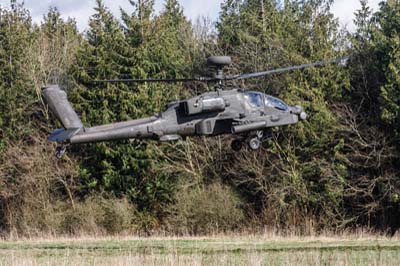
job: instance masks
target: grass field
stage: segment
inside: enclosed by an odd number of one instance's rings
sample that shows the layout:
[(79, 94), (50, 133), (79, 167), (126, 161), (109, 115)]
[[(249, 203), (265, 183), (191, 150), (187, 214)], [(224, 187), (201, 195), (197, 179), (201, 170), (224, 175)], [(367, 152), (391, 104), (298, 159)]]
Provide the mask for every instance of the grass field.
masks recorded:
[(366, 237), (358, 238), (346, 237), (347, 240), (323, 237), (319, 238), (301, 238), (255, 237), (226, 237), (192, 238), (86, 238), (71, 239), (0, 241), (0, 265), (400, 265), (400, 239), (395, 239)]

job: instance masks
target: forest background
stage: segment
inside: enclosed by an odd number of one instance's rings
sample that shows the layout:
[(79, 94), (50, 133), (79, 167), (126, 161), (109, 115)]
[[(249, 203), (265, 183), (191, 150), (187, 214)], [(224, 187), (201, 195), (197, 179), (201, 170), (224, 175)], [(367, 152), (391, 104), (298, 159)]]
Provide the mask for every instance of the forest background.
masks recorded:
[[(331, 12), (332, 0), (224, 0), (217, 23), (205, 18), (192, 23), (186, 18), (177, 0), (166, 0), (162, 12), (155, 15), (153, 0), (130, 0), (131, 10), (122, 10), (119, 18), (114, 17), (101, 0), (97, 0), (86, 33), (79, 32), (73, 19), (63, 20), (57, 8), (50, 8), (40, 25), (34, 24), (28, 11), (15, 0), (11, 0), (10, 8), (0, 8), (0, 231), (3, 236), (69, 235), (86, 234), (148, 234), (197, 235), (226, 232), (254, 232), (270, 230), (282, 233), (293, 232), (304, 235), (362, 229), (394, 234), (400, 226), (400, 23), (400, 0), (390, 0), (380, 3), (378, 12), (372, 13), (366, 0), (362, 0), (355, 19), (356, 31), (351, 33), (340, 28), (338, 21)], [(262, 91), (281, 98), (288, 103), (302, 105), (309, 115), (308, 120), (293, 126), (273, 129), (272, 136), (259, 151), (233, 152), (228, 145), (233, 137), (191, 138), (184, 142), (166, 144), (150, 141), (124, 141), (73, 146), (61, 161), (54, 157), (55, 146), (47, 141), (47, 135), (60, 125), (49, 111), (41, 96), (41, 88), (47, 84), (60, 83), (68, 93), (68, 97), (87, 126), (143, 117), (163, 110), (165, 103), (212, 89), (201, 83), (179, 84), (92, 84), (91, 80), (134, 77), (139, 78), (180, 78), (208, 72), (204, 59), (211, 55), (232, 55), (233, 61), (227, 72), (238, 73), (258, 71), (351, 55), (348, 67), (333, 65), (229, 84)]]

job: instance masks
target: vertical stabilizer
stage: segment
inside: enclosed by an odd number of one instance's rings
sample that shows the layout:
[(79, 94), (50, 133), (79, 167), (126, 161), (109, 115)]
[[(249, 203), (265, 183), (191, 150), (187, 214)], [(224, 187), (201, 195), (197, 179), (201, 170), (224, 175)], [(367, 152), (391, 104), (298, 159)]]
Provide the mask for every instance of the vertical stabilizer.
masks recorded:
[(83, 125), (80, 119), (68, 101), (66, 92), (60, 89), (59, 85), (50, 85), (43, 89), (42, 93), (53, 114), (58, 118), (66, 129), (77, 128), (82, 129)]

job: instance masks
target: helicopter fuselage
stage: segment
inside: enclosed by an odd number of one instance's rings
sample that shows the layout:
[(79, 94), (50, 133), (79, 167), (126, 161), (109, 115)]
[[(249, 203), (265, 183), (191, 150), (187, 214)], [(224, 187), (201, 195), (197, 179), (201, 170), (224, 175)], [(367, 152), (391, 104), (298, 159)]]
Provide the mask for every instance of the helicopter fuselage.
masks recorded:
[[(172, 141), (192, 136), (213, 136), (223, 134), (232, 134), (245, 135), (251, 132), (256, 132), (271, 127), (295, 124), (301, 119), (305, 119), (306, 115), (302, 108), (297, 106), (288, 106), (281, 100), (266, 94), (254, 91), (247, 91), (241, 89), (219, 90), (210, 92), (182, 101), (168, 103), (166, 110), (152, 117), (92, 127), (84, 127), (76, 128), (65, 126), (67, 130), (59, 130), (50, 135), (49, 140), (63, 143), (78, 144), (125, 139), (154, 139), (162, 141)], [(67, 114), (73, 112), (72, 107), (66, 102), (66, 98), (58, 99), (57, 94), (64, 93), (58, 86), (53, 86), (44, 90), (44, 95), (48, 102), (54, 101), (57, 103), (49, 106), (55, 108), (54, 113), (59, 114)], [(78, 119), (76, 115), (68, 120), (73, 121)], [(67, 110), (56, 110), (61, 107)], [(80, 121), (74, 124), (81, 125)]]

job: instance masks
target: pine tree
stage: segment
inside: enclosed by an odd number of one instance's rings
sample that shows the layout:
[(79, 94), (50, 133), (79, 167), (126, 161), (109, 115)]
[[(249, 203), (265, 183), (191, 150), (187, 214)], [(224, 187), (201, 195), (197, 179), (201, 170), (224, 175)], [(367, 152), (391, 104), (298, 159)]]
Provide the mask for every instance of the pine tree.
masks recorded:
[(397, 144), (400, 145), (400, 2), (393, 0), (389, 0), (386, 2), (381, 3), (380, 11), (375, 15), (379, 26), (373, 33), (373, 39), (376, 44), (378, 56), (381, 62), (380, 66), (384, 73), (385, 83), (381, 86), (382, 104), (382, 119), (389, 124), (390, 124), (397, 138)]
[(29, 135), (29, 122), (30, 124), (29, 114), (33, 112), (32, 105), (35, 101), (35, 92), (29, 89), (29, 81), (26, 75), (26, 64), (30, 59), (29, 48), (33, 40), (31, 17), (28, 11), (14, 0), (11, 3), (11, 10), (1, 8), (0, 11), (0, 115), (0, 153), (4, 149), (6, 140), (10, 138), (15, 140), (22, 137), (25, 133)]
[(135, 1), (133, 0), (129, 0), (131, 5), (134, 10), (130, 15), (125, 10), (121, 9), (122, 19), (125, 25), (125, 34), (129, 43), (133, 47), (137, 47), (146, 42), (147, 38), (151, 38), (150, 32), (151, 34), (152, 21), (151, 21), (153, 13), (154, 5), (154, 0), (139, 0)]
[(371, 17), (372, 13), (366, 2), (368, 1), (361, 1), (361, 9), (356, 12), (354, 22), (356, 26), (356, 32), (350, 36), (352, 46), (352, 50), (348, 53), (353, 53), (350, 70), (351, 72), (351, 88), (348, 94), (350, 101), (360, 105), (360, 111), (364, 112), (364, 117), (375, 121), (379, 120), (380, 114), (380, 105), (378, 100), (380, 93), (379, 84), (382, 80), (383, 76), (379, 66), (375, 63), (380, 60), (377, 56), (374, 45), (372, 41), (372, 29), (374, 24)]
[(190, 55), (190, 42), (192, 38), (192, 30), (191, 25), (187, 20), (183, 13), (182, 7), (178, 3), (176, 0), (167, 0), (164, 9), (156, 21), (157, 31), (161, 33), (162, 38), (156, 43), (153, 46), (155, 50), (152, 54), (155, 56), (154, 61), (158, 61), (161, 62), (159, 72), (163, 71), (166, 78), (167, 77), (182, 77), (188, 75), (190, 64), (191, 66)]
[(179, 4), (177, 0), (166, 0), (166, 1), (163, 13), (162, 11), (162, 16), (166, 17), (169, 23), (168, 24), (170, 30), (177, 30), (179, 26), (186, 22), (186, 18), (184, 16), (182, 7)]
[(229, 54), (231, 45), (238, 45), (239, 39), (237, 32), (237, 28), (241, 28), (240, 19), (238, 15), (240, 5), (240, 1), (236, 0), (226, 0), (221, 5), (221, 10), (219, 20), (217, 23), (217, 27), (219, 32), (218, 36), (220, 44), (224, 50)]
[[(82, 119), (85, 124), (92, 125), (104, 124), (126, 120), (133, 114), (135, 108), (130, 101), (135, 97), (120, 85), (110, 84), (101, 84), (93, 85), (90, 81), (101, 79), (119, 78), (124, 68), (125, 53), (129, 50), (121, 26), (101, 0), (96, 0), (95, 14), (90, 18), (87, 40), (78, 52), (77, 57), (77, 65), (73, 70), (74, 76), (81, 85), (75, 90), (71, 92), (71, 101), (77, 103), (76, 107), (82, 114)], [(112, 143), (103, 143), (90, 146), (80, 151), (89, 155), (88, 159), (82, 166), (82, 176), (87, 188), (93, 187), (113, 191), (118, 195), (131, 189), (129, 185), (135, 178), (139, 171), (138, 164), (134, 161), (136, 152), (131, 145)]]
[[(335, 116), (330, 109), (329, 103), (337, 101), (341, 96), (342, 91), (348, 87), (348, 77), (346, 71), (334, 65), (320, 68), (315, 68), (283, 74), (276, 77), (272, 76), (263, 79), (246, 81), (246, 87), (261, 90), (279, 97), (291, 104), (301, 104), (309, 115), (308, 121), (295, 126), (271, 131), (277, 137), (268, 142), (269, 152), (261, 155), (271, 158), (262, 167), (274, 172), (264, 181), (269, 184), (257, 186), (257, 182), (248, 177), (250, 174), (230, 177), (242, 184), (248, 184), (247, 188), (242, 190), (243, 193), (256, 193), (252, 200), (266, 206), (279, 205), (276, 215), (281, 218), (276, 222), (285, 224), (291, 213), (280, 203), (289, 203), (295, 210), (305, 214), (312, 211), (315, 215), (327, 218), (330, 224), (341, 223), (342, 205), (344, 187), (342, 182), (348, 174), (340, 158), (341, 150), (340, 146), (332, 145), (340, 129)], [(334, 58), (340, 55), (341, 37), (338, 31), (338, 25), (329, 10), (331, 1), (285, 1), (283, 8), (277, 1), (269, 0), (260, 1), (250, 0), (246, 1), (227, 1), (219, 27), (221, 45), (228, 48), (241, 71), (250, 72), (297, 64)], [(289, 187), (297, 192), (295, 199), (283, 192)], [(267, 200), (270, 193), (283, 196), (272, 200)], [(280, 165), (276, 171), (271, 165)], [(254, 192), (268, 190), (265, 194)], [(235, 26), (228, 25), (234, 21)]]
[[(101, 0), (97, 0), (96, 12), (90, 19), (90, 28), (87, 35), (87, 41), (79, 51), (77, 57), (78, 64), (73, 72), (80, 86), (71, 95), (71, 99), (81, 113), (84, 123), (89, 125), (103, 124), (140, 118), (151, 115), (160, 110), (169, 98), (158, 96), (166, 93), (157, 89), (161, 87), (144, 84), (101, 84), (93, 85), (92, 80), (128, 77), (145, 78), (154, 74), (160, 67), (160, 62), (153, 60), (153, 52), (150, 48), (156, 43), (155, 39), (158, 34), (152, 34), (153, 22), (151, 18), (152, 1), (138, 1), (140, 9), (135, 11), (131, 16), (123, 10), (124, 27), (118, 23)], [(143, 212), (158, 216), (165, 212), (164, 207), (170, 200), (174, 181), (158, 169), (161, 162), (157, 160), (157, 153), (152, 143), (134, 140), (108, 143), (90, 144), (78, 150), (86, 158), (81, 167), (81, 176), (86, 192), (94, 189), (100, 191), (104, 190), (119, 196), (126, 196)], [(130, 1), (135, 7), (136, 2)]]

